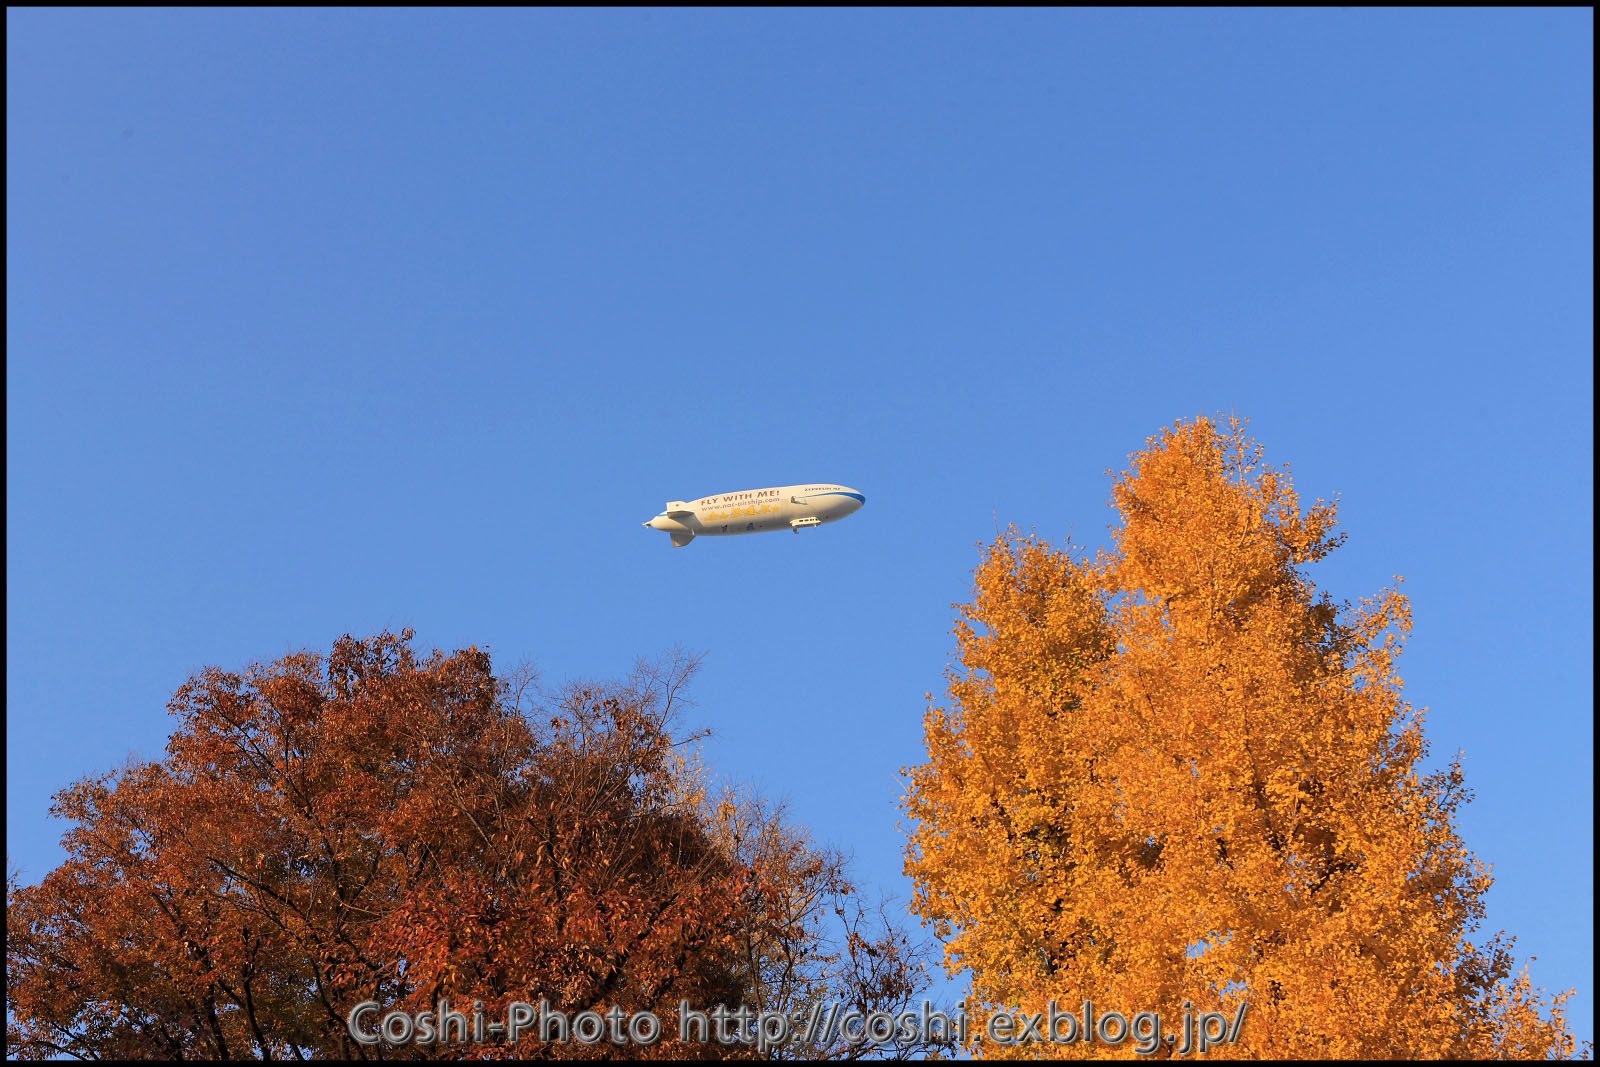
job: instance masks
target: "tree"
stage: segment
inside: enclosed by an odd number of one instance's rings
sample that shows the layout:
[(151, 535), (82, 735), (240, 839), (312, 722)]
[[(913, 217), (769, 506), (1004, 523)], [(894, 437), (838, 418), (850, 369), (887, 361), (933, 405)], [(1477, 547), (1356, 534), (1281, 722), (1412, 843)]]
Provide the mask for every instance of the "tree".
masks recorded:
[[(751, 1049), (689, 1042), (677, 1030), (675, 1007), (746, 1004), (766, 953), (816, 953), (815, 924), (774, 924), (769, 907), (809, 896), (828, 861), (779, 820), (767, 820), (744, 852), (721, 838), (736, 809), (718, 818), (668, 729), (696, 663), (687, 657), (639, 667), (628, 680), (545, 691), (528, 675), (497, 679), (483, 651), (417, 655), (408, 632), (339, 640), (326, 660), (307, 652), (238, 674), (209, 668), (180, 688), (169, 707), (180, 720), (163, 761), (132, 765), (60, 792), (53, 812), (71, 821), (67, 861), (31, 888), (7, 879), (7, 1049), (18, 1058), (360, 1058), (750, 1054)], [(510, 1001), (548, 1002), (570, 1018), (583, 1011), (656, 1012), (664, 1032), (654, 1046), (541, 1042), (536, 1030), (516, 1043), (363, 1046), (350, 1038), (346, 1017), (362, 1001), (416, 1014), (441, 1001), (502, 1020)], [(788, 864), (766, 861), (781, 837)]]
[[(877, 1012), (900, 1018), (919, 1012), (932, 945), (913, 942), (892, 916), (886, 900), (869, 909), (848, 875), (846, 858), (839, 850), (819, 847), (758, 796), (740, 797), (731, 791), (714, 807), (714, 833), (721, 847), (754, 869), (770, 872), (765, 893), (748, 898), (750, 917), (737, 936), (742, 983), (748, 1001), (757, 1011), (782, 1013), (793, 1019), (816, 1018), (831, 1004), (837, 1021), (853, 1010), (863, 1019)], [(809, 1037), (799, 1024), (790, 1042), (776, 1053), (776, 1058), (812, 1061), (870, 1058), (906, 1059), (955, 1050), (953, 1035), (942, 1030), (907, 1032), (898, 1028), (883, 1042), (852, 1041), (842, 1027), (818, 1027)]]
[[(1395, 661), (1411, 622), (1406, 598), (1392, 589), (1352, 607), (1319, 594), (1303, 569), (1339, 546), (1334, 505), (1319, 500), (1303, 513), (1287, 473), (1269, 466), (1238, 420), (1199, 419), (1154, 436), (1113, 488), (1121, 520), (1112, 549), (1091, 555), (1010, 531), (987, 548), (955, 629), (961, 667), (950, 672), (946, 706), (931, 706), (925, 719), (927, 763), (913, 769), (905, 806), (916, 821), (905, 868), (917, 887), (912, 906), (946, 943), (946, 966), (971, 971), (973, 1013), (1077, 1006), (1089, 998), (1104, 1010), (1161, 1012), (1170, 1032), (1188, 1001), (1194, 1012), (1249, 1010), (1230, 1055), (1324, 1057), (1572, 1055), (1560, 996), (1548, 1000), (1512, 969), (1511, 943), (1500, 935), (1479, 948), (1472, 943), (1491, 876), (1457, 838), (1452, 817), (1468, 796), (1459, 762), (1424, 776), (1423, 716), (1402, 699)], [(1088, 1054), (1081, 1043), (1054, 1050)]]

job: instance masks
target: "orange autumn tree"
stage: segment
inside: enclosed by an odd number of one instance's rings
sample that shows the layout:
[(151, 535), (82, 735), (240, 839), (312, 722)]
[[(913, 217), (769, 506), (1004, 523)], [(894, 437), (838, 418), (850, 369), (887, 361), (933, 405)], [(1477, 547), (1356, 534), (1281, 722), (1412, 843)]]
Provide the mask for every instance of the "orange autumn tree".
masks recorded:
[[(972, 974), (969, 1008), (980, 1018), (999, 1010), (1045, 1011), (1051, 999), (1070, 1011), (1089, 998), (1104, 1010), (1161, 1012), (1169, 1034), (1184, 1012), (1248, 1010), (1229, 1056), (1324, 1057), (1571, 1056), (1575, 1050), (1561, 1010), (1568, 994), (1547, 999), (1514, 966), (1506, 938), (1473, 945), (1490, 873), (1464, 848), (1451, 823), (1467, 795), (1459, 763), (1426, 775), (1422, 715), (1403, 700), (1394, 662), (1411, 623), (1406, 599), (1395, 590), (1341, 609), (1317, 591), (1304, 569), (1339, 546), (1334, 505), (1319, 501), (1303, 512), (1286, 472), (1268, 466), (1238, 420), (1199, 419), (1154, 436), (1113, 488), (1122, 521), (1111, 550), (1090, 556), (1009, 531), (987, 549), (955, 629), (961, 666), (950, 673), (947, 704), (926, 715), (927, 763), (913, 769), (905, 807), (917, 821), (907, 853), (916, 911), (945, 940), (947, 966)], [(1112, 1052), (1105, 1044), (1055, 1046), (1055, 1054)]]
[[(329, 657), (303, 653), (239, 674), (210, 668), (179, 689), (170, 707), (180, 720), (164, 759), (77, 784), (58, 795), (55, 812), (70, 821), (66, 861), (33, 887), (7, 880), (7, 1049), (14, 1058), (357, 1058), (749, 1055), (751, 1049), (681, 1042), (674, 1016), (680, 999), (703, 1008), (779, 996), (768, 955), (798, 962), (787, 971), (850, 989), (851, 961), (829, 951), (815, 921), (822, 904), (847, 905), (853, 892), (837, 861), (767, 812), (755, 826), (691, 775), (668, 726), (695, 663), (683, 657), (639, 669), (627, 680), (544, 691), (528, 678), (496, 678), (483, 651), (416, 654), (407, 633), (338, 641)], [(491, 1040), (479, 1045), (358, 1045), (345, 1029), (348, 1012), (363, 1000), (415, 1014), (440, 1001), (503, 1019), (509, 1001), (548, 1002), (563, 1013), (654, 1010), (664, 1034), (653, 1046)], [(901, 933), (873, 928), (875, 960), (891, 956), (901, 981), (886, 993), (905, 998), (923, 988), (915, 952)], [(753, 831), (735, 847), (723, 838), (734, 823)]]

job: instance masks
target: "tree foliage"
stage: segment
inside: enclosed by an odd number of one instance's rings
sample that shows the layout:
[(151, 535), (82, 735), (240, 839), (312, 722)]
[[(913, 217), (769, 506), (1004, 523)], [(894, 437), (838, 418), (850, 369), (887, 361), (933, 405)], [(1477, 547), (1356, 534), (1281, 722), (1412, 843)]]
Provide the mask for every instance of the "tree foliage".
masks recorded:
[[(66, 861), (34, 887), (7, 880), (7, 1050), (18, 1058), (358, 1058), (748, 1054), (748, 1049), (682, 1041), (674, 1018), (680, 999), (702, 1008), (856, 992), (882, 1008), (923, 988), (917, 950), (892, 926), (872, 926), (863, 942), (886, 964), (888, 980), (870, 988), (820, 912), (823, 905), (860, 908), (841, 861), (756, 802), (712, 796), (668, 729), (695, 664), (681, 656), (620, 681), (544, 691), (529, 674), (497, 679), (482, 650), (417, 655), (407, 633), (338, 641), (328, 658), (305, 652), (238, 674), (209, 668), (180, 688), (169, 707), (179, 720), (165, 756), (60, 792), (53, 813), (70, 821)], [(509, 1001), (548, 1002), (563, 1013), (654, 1010), (664, 1023), (664, 1038), (652, 1047), (538, 1042), (369, 1047), (353, 1042), (345, 1026), (350, 1008), (369, 999), (389, 1010), (428, 1011), (441, 999), (503, 1019)], [(833, 1057), (856, 1051), (825, 1042), (801, 1051)]]
[(945, 940), (947, 967), (971, 971), (973, 1012), (1079, 1004), (1088, 997), (1107, 1010), (1162, 1012), (1170, 1030), (1187, 1000), (1195, 1012), (1250, 1006), (1233, 1055), (1322, 1057), (1569, 1056), (1576, 1050), (1561, 1013), (1565, 995), (1547, 999), (1514, 966), (1507, 938), (1472, 944), (1491, 877), (1457, 837), (1452, 818), (1468, 796), (1459, 762), (1424, 775), (1423, 716), (1403, 700), (1395, 662), (1411, 623), (1407, 600), (1394, 588), (1354, 605), (1337, 606), (1313, 586), (1304, 569), (1339, 546), (1334, 505), (1320, 500), (1303, 512), (1286, 472), (1268, 465), (1236, 419), (1220, 425), (1204, 417), (1153, 436), (1113, 487), (1121, 522), (1112, 549), (1091, 555), (1008, 531), (986, 550), (955, 629), (961, 667), (950, 672), (947, 701), (926, 714), (927, 763), (912, 770), (906, 808), (916, 820), (906, 866), (917, 887), (913, 907)]

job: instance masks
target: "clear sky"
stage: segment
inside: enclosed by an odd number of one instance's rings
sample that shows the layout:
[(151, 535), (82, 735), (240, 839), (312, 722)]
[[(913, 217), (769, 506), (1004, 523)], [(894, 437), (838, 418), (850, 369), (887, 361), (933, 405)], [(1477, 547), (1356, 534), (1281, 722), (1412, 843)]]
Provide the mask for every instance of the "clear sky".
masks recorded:
[[(1440, 760), (1460, 748), (1476, 797), (1459, 826), (1496, 875), (1484, 932), (1512, 931), (1538, 985), (1579, 990), (1571, 1012), (1579, 1038), (1593, 1037), (1593, 11), (7, 11), (7, 852), (31, 883), (62, 858), (48, 797), (75, 779), (164, 748), (169, 694), (190, 674), (409, 624), (426, 647), (490, 646), (502, 666), (531, 656), (550, 678), (611, 675), (678, 644), (707, 654), (689, 724), (712, 726), (711, 765), (782, 799), (822, 838), (854, 851), (861, 881), (902, 897), (899, 768), (921, 760), (922, 692), (941, 689), (953, 611), (997, 522), (1103, 543), (1112, 470), (1174, 418), (1234, 409), (1310, 498), (1341, 496), (1349, 544), (1312, 573), (1337, 598), (1356, 598), (1404, 574), (1417, 628), (1400, 667)], [(812, 534), (701, 540), (682, 550), (640, 525), (670, 499), (813, 480), (844, 482), (868, 497), (861, 513)]]

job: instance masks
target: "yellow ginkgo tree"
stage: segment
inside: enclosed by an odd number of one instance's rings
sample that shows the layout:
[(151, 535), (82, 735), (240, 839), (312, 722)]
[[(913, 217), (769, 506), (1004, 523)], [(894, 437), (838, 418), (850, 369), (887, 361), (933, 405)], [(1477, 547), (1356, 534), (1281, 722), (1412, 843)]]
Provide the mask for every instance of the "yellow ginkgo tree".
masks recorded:
[[(1508, 938), (1473, 944), (1491, 875), (1457, 837), (1453, 816), (1468, 796), (1459, 764), (1425, 775), (1422, 715), (1403, 699), (1395, 661), (1411, 622), (1406, 598), (1393, 588), (1354, 605), (1334, 605), (1304, 571), (1339, 545), (1334, 505), (1319, 501), (1303, 511), (1286, 472), (1268, 465), (1238, 420), (1198, 419), (1153, 436), (1113, 487), (1121, 522), (1110, 550), (1092, 554), (1009, 531), (987, 548), (955, 629), (959, 655), (944, 702), (926, 713), (927, 762), (911, 769), (906, 808), (914, 820), (906, 869), (916, 885), (914, 908), (945, 942), (947, 966), (971, 975), (975, 1035), (994, 1012), (1039, 1012), (1091, 1000), (1103, 1010), (1160, 1012), (1170, 1034), (1185, 1012), (1245, 1013), (1229, 1055), (1331, 1057), (1571, 1056), (1576, 1050), (1561, 1010), (1568, 995), (1547, 997), (1514, 969)], [(1132, 1045), (1079, 1044), (1012, 1047), (1018, 1054), (1134, 1054)], [(1006, 1051), (978, 1038), (975, 1052)]]

